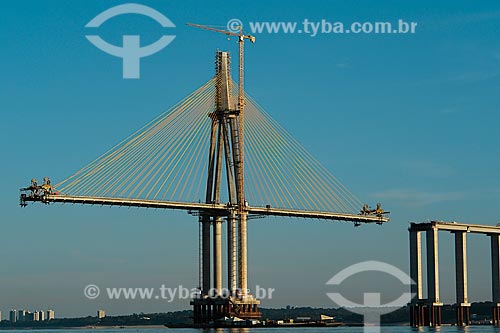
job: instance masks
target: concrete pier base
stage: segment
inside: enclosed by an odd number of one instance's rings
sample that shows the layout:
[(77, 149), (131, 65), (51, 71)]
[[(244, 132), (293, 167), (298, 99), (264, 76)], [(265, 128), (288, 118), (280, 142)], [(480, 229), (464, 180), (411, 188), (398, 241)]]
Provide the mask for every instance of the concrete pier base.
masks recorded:
[(433, 303), (435, 304), (430, 304), (426, 305), (427, 315), (427, 319), (426, 324), (428, 324), (424, 326), (434, 326), (434, 327), (443, 325), (442, 324), (442, 304)]
[(418, 327), (425, 326), (425, 307), (421, 304), (412, 304), (410, 307), (410, 326), (414, 327)]
[(410, 306), (410, 325), (413, 327), (421, 327), (425, 326), (436, 327), (442, 325), (442, 303), (435, 303), (431, 304), (427, 303), (415, 303)]
[(494, 304), (493, 309), (493, 323), (492, 321), (493, 326), (498, 327), (500, 327), (500, 303), (496, 303), (498, 304)]
[(193, 320), (196, 327), (212, 327), (223, 326), (221, 321), (218, 325), (217, 321), (225, 317), (233, 318), (236, 317), (242, 319), (254, 319), (261, 320), (261, 315), (259, 308), (260, 303), (261, 302), (248, 295), (243, 299), (239, 299), (231, 297), (203, 297), (194, 299), (190, 302), (193, 307)]
[(456, 319), (457, 317), (456, 324), (458, 326), (469, 326), (470, 324), (470, 304), (466, 303), (468, 304), (458, 304), (456, 307)]

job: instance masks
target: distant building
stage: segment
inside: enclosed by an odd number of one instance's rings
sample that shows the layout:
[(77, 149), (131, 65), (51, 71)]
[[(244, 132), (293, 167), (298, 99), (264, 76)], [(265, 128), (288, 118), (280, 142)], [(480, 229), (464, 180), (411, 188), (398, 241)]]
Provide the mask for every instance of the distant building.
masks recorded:
[(54, 310), (47, 310), (47, 314), (46, 319), (48, 321), (55, 319), (55, 314)]
[(18, 310), (18, 314), (17, 319), (18, 322), (22, 322), (25, 321), (25, 316), (26, 310)]
[(323, 323), (335, 323), (335, 318), (332, 316), (321, 314), (320, 317), (320, 322)]
[(0, 310), (0, 323), (2, 320), (2, 314)]
[(311, 317), (307, 317), (303, 316), (305, 317), (298, 317), (296, 318), (296, 322), (300, 323), (304, 323), (311, 322)]
[(37, 316), (39, 321), (45, 321), (45, 312), (43, 311), (37, 311)]
[(105, 311), (103, 310), (99, 310), (98, 309), (97, 314), (98, 319), (101, 319), (105, 317), (106, 315), (105, 316)]
[(9, 316), (9, 320), (13, 323), (17, 321), (17, 311), (14, 309), (10, 311)]
[(30, 322), (35, 320), (34, 313), (30, 312), (31, 311), (26, 311), (25, 314), (25, 321)]
[(39, 312), (37, 311), (36, 310), (33, 314), (33, 321), (37, 321), (41, 320), (39, 318)]

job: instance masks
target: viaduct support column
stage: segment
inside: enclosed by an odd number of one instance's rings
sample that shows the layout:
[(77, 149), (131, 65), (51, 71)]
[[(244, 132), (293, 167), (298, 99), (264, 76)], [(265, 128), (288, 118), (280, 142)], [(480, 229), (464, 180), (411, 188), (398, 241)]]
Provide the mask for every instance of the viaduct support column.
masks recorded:
[(218, 217), (214, 219), (213, 228), (213, 244), (214, 276), (214, 286), (216, 294), (215, 296), (220, 295), (222, 290), (222, 217)]
[(491, 248), (492, 270), (492, 291), (493, 313), (493, 325), (499, 327), (500, 325), (500, 234), (490, 234), (491, 240)]
[(236, 236), (236, 215), (234, 211), (231, 211), (230, 215), (227, 220), (227, 240), (228, 252), (227, 256), (228, 262), (228, 287), (230, 291), (232, 296), (233, 296), (236, 291), (237, 287), (237, 259)]
[(207, 295), (211, 287), (211, 279), (210, 274), (211, 276), (210, 247), (211, 240), (210, 233), (210, 218), (207, 217), (203, 219), (202, 226), (202, 294)]
[(426, 326), (441, 326), (441, 310), (442, 304), (439, 298), (439, 276), (438, 233), (438, 229), (433, 227), (432, 229), (426, 231), (427, 261), (427, 273), (428, 295), (428, 309), (426, 321)]
[(470, 303), (468, 302), (467, 271), (467, 261), (466, 238), (466, 232), (460, 231), (455, 233), (455, 256), (456, 278), (456, 296), (457, 310), (456, 308), (457, 316), (457, 326), (468, 326), (470, 323)]
[(243, 299), (248, 294), (247, 275), (247, 213), (240, 211), (239, 216), (238, 234), (239, 234), (238, 244), (239, 264), (238, 262), (239, 274), (239, 286)]
[(414, 327), (424, 326), (424, 317), (422, 312), (423, 308), (422, 277), (422, 259), (421, 236), (421, 231), (417, 231), (410, 228), (410, 274), (414, 284), (411, 285), (411, 293), (415, 295), (415, 297), (412, 301), (410, 307), (410, 325)]

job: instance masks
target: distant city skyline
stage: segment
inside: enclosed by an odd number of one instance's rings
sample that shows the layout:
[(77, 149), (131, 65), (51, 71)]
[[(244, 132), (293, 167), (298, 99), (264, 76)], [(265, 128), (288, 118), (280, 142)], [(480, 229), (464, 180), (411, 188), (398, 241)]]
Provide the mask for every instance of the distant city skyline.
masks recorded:
[[(497, 207), (500, 196), (499, 112), (500, 62), (499, 31), (500, 3), (460, 1), (449, 2), (415, 1), (405, 3), (360, 1), (355, 5), (347, 1), (300, 1), (285, 5), (279, 1), (255, 1), (215, 2), (146, 0), (139, 2), (163, 12), (177, 27), (168, 29), (177, 38), (160, 52), (141, 60), (141, 79), (123, 80), (121, 60), (98, 50), (85, 38), (87, 22), (112, 4), (96, 0), (74, 1), (68, 4), (53, 0), (6, 2), (0, 26), (3, 36), (0, 141), (4, 162), (0, 167), (5, 182), (0, 195), (4, 239), (0, 248), (4, 260), (0, 273), (0, 309), (5, 321), (13, 309), (53, 309), (58, 317), (95, 316), (97, 309), (105, 309), (108, 315), (161, 312), (191, 308), (186, 300), (109, 300), (104, 293), (95, 299), (85, 298), (84, 287), (90, 284), (106, 287), (198, 286), (198, 219), (182, 212), (66, 205), (32, 205), (22, 210), (18, 205), (18, 189), (29, 184), (30, 178), (49, 176), (54, 183), (65, 179), (209, 80), (214, 74), (213, 56), (216, 48), (233, 53), (233, 78), (237, 78), (236, 43), (220, 36), (184, 26), (187, 21), (223, 26), (235, 17), (243, 22), (266, 21), (371, 21), (418, 22), (415, 35), (344, 34), (340, 35), (256, 34), (257, 42), (246, 48), (246, 91), (351, 191), (372, 207), (379, 201), (391, 214), (391, 222), (383, 226), (370, 225), (355, 228), (350, 224), (269, 218), (250, 221), (248, 229), (249, 253), (249, 285), (276, 289), (272, 299), (263, 301), (262, 307), (306, 306), (337, 307), (325, 294), (335, 290), (325, 282), (347, 266), (366, 260), (381, 260), (409, 272), (408, 222), (439, 220), (494, 225), (500, 221)], [(469, 294), (470, 301), (491, 300), (489, 239), (475, 235), (468, 238)], [(98, 30), (110, 43), (121, 44), (123, 34), (140, 34), (144, 44), (153, 42), (166, 31), (144, 18), (127, 15), (110, 20)], [(363, 292), (381, 291), (385, 300), (394, 299), (408, 289), (380, 272), (354, 277), (338, 288), (353, 301), (361, 299)], [(439, 235), (441, 294), (444, 303), (454, 303), (454, 277), (453, 236), (447, 234)], [(372, 290), (360, 289), (368, 284)]]
[[(10, 322), (27, 322), (44, 321), (48, 321), (55, 318), (55, 311), (51, 309), (45, 311), (43, 310), (38, 310), (32, 311), (24, 309), (11, 309), (9, 312), (9, 318), (8, 316)], [(1, 315), (0, 311), (0, 321), (2, 321)]]

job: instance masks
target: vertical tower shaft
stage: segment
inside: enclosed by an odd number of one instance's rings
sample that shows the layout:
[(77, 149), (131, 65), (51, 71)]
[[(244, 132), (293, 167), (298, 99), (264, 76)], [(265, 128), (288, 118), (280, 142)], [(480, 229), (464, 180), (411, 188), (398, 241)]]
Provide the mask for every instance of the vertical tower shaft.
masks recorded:
[[(231, 204), (235, 204), (237, 200), (235, 188), (239, 185), (233, 176), (233, 169), (237, 170), (233, 162), (234, 152), (232, 148), (233, 140), (228, 139), (233, 130), (238, 135), (238, 128), (231, 126), (231, 130), (228, 130), (228, 123), (232, 124), (230, 118), (235, 118), (231, 97), (231, 83), (229, 71), (229, 53), (217, 51), (216, 58), (216, 84), (215, 111), (210, 114), (212, 128), (211, 132), (206, 194), (206, 203), (220, 203), (222, 172), (223, 167), (225, 163), (229, 199)], [(207, 214), (202, 217), (202, 265), (203, 294), (207, 296), (211, 287), (211, 272), (210, 247), (211, 243), (210, 227), (213, 226), (213, 285), (215, 292), (215, 296), (220, 295), (222, 291), (222, 216), (212, 216)], [(232, 214), (228, 219), (228, 282), (230, 290), (236, 290), (236, 252), (235, 221)]]
[[(208, 215), (203, 215), (201, 219), (202, 227), (202, 256), (201, 260), (202, 274), (202, 294), (207, 295), (211, 287), (211, 263), (210, 258), (211, 250), (210, 252), (211, 239), (210, 235), (211, 217)], [(217, 123), (215, 118), (211, 116), (212, 120), (208, 167), (208, 172), (206, 191), (206, 203), (210, 203), (214, 200), (213, 195), (215, 175), (216, 148), (217, 132)]]
[[(227, 316), (251, 319), (258, 319), (261, 315), (257, 307), (261, 303), (248, 293), (247, 272), (247, 204), (245, 199), (244, 182), (243, 130), (244, 102), (243, 84), (242, 39), (240, 39), (240, 80), (239, 85), (238, 108), (234, 110), (231, 92), (231, 81), (229, 69), (229, 53), (217, 51), (216, 64), (216, 82), (215, 111), (209, 114), (211, 121), (211, 131), (206, 192), (206, 203), (220, 204), (221, 198), (221, 190), (222, 172), (225, 166), (227, 185), (227, 193), (229, 197), (228, 209), (225, 215), (227, 220), (227, 278), (228, 288), (231, 293), (230, 298), (224, 298), (222, 292), (222, 226), (223, 216), (208, 212), (201, 214), (201, 239), (202, 297), (193, 300), (194, 322), (201, 325), (205, 325), (213, 321)], [(213, 253), (211, 258), (211, 249)]]

